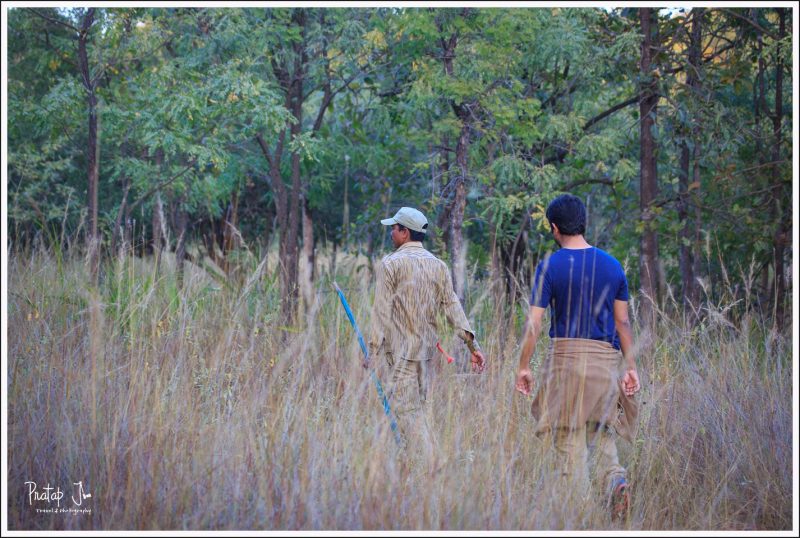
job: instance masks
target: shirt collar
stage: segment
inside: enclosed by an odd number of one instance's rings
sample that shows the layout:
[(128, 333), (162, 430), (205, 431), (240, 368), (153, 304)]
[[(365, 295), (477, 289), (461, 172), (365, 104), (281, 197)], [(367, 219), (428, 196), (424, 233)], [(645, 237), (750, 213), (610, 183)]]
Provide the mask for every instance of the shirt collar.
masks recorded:
[(406, 248), (423, 248), (422, 242), (418, 241), (408, 241), (396, 249), (399, 251)]

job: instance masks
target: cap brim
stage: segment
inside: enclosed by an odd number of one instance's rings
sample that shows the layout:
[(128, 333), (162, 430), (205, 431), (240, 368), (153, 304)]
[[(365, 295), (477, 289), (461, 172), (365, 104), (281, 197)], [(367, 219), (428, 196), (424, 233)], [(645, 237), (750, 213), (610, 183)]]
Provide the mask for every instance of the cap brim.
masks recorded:
[(381, 222), (382, 225), (388, 226), (392, 225), (397, 224), (397, 221), (393, 218), (388, 218), (386, 219), (382, 219)]

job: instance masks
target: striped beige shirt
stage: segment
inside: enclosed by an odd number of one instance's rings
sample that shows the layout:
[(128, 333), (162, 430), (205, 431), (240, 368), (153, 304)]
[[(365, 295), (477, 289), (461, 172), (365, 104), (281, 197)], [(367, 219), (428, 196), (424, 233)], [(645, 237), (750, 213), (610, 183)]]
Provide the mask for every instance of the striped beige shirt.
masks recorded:
[(394, 252), (386, 256), (379, 265), (376, 274), (376, 289), (372, 315), (372, 328), (369, 340), (370, 357), (377, 357), (378, 353), (390, 352), (394, 357), (414, 361), (429, 360), (437, 353), (436, 344), (439, 340), (436, 314), (443, 313), (462, 340), (467, 340), (464, 331), (474, 334), (453, 288), (451, 277), (447, 265), (424, 248), (421, 242), (410, 241), (402, 245)]

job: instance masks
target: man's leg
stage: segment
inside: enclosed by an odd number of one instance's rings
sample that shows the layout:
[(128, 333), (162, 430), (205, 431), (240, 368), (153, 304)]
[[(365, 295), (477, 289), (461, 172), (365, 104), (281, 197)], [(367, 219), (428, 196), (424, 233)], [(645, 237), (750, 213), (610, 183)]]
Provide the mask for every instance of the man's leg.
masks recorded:
[(409, 361), (398, 358), (392, 367), (393, 372), (390, 390), (390, 404), (395, 415), (403, 442), (403, 447), (410, 460), (420, 463), (432, 461), (434, 443), (431, 434), (424, 407), (424, 390), (427, 385), (424, 381), (424, 364), (418, 361)]
[(590, 489), (587, 464), (586, 429), (585, 425), (576, 429), (560, 428), (555, 432), (554, 442), (559, 461), (559, 468), (560, 480), (577, 500), (583, 500), (588, 496)]
[(435, 429), (432, 424), (429, 387), (430, 387), (432, 371), (430, 367), (432, 361), (426, 360), (417, 362), (418, 385), (421, 403), (420, 414), (420, 434), (422, 445), (428, 461), (430, 465), (435, 465), (435, 458), (439, 456), (438, 444)]
[(588, 438), (591, 449), (592, 447), (595, 478), (604, 498), (609, 501), (613, 517), (622, 517), (628, 508), (629, 501), (626, 478), (626, 469), (620, 465), (616, 443), (616, 435), (604, 426), (590, 425)]

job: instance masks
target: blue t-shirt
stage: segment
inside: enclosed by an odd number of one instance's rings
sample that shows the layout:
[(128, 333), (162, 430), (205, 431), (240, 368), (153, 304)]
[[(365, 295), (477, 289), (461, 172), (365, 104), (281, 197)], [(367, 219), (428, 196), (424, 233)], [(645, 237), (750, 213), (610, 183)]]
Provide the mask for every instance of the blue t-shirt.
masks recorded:
[(613, 310), (614, 300), (629, 300), (627, 281), (621, 264), (611, 255), (594, 247), (584, 249), (560, 249), (540, 262), (536, 270), (530, 305), (551, 309), (550, 337), (584, 338), (610, 342), (615, 348), (620, 349), (619, 337), (616, 332)]

